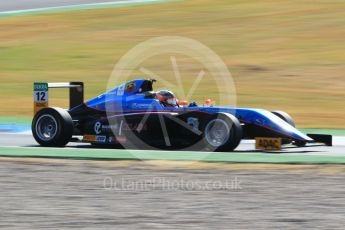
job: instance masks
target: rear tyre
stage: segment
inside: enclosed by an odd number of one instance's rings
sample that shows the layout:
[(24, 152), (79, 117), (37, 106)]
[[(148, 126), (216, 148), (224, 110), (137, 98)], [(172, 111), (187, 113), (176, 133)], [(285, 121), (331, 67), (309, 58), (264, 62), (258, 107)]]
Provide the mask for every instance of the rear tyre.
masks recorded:
[(32, 132), (35, 139), (41, 146), (50, 147), (62, 147), (66, 145), (71, 139), (73, 134), (73, 121), (70, 115), (66, 110), (59, 108), (44, 108), (37, 113), (34, 118), (32, 124)]
[(292, 117), (287, 113), (283, 111), (272, 111), (272, 113), (280, 118), (292, 126), (295, 127), (295, 123)]
[(203, 131), (203, 139), (206, 145), (206, 150), (211, 151), (233, 151), (239, 144), (242, 138), (243, 133), (242, 128), (238, 119), (234, 116), (230, 114), (224, 113), (218, 113), (213, 116), (205, 125)]

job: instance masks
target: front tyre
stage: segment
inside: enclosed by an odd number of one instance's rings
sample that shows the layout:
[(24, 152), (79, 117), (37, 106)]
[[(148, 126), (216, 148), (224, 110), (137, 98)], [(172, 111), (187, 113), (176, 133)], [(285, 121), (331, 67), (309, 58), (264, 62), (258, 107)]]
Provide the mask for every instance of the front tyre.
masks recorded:
[(206, 123), (203, 134), (203, 138), (206, 145), (206, 149), (210, 151), (233, 151), (239, 144), (242, 138), (243, 133), (242, 128), (238, 119), (234, 116), (230, 114), (223, 113), (216, 114)]
[(66, 145), (71, 139), (73, 134), (73, 121), (70, 115), (66, 110), (59, 108), (45, 108), (39, 111), (34, 117), (32, 124), (32, 132), (35, 139), (41, 146), (50, 147), (62, 147)]
[(283, 111), (272, 111), (272, 113), (280, 118), (289, 124), (294, 127), (296, 127), (295, 123), (292, 117), (287, 113)]

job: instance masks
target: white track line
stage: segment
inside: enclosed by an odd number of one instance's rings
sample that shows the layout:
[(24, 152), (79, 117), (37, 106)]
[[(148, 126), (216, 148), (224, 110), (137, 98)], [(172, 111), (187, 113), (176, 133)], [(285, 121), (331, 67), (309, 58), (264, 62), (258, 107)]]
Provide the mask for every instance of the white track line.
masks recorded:
[(32, 135), (32, 134), (31, 130), (27, 131), (15, 132), (14, 131), (10, 132), (0, 132), (1, 135), (23, 135), (28, 136)]
[(149, 3), (160, 2), (163, 0), (135, 0), (131, 1), (118, 1), (110, 2), (92, 3), (78, 4), (62, 6), (48, 7), (39, 8), (29, 9), (20, 10), (4, 11), (0, 12), (0, 14), (4, 14), (2, 15), (8, 14), (27, 13), (37, 12), (49, 10), (56, 10), (73, 8), (82, 7), (88, 7), (107, 6), (112, 6), (126, 4), (145, 3)]
[(345, 137), (341, 136), (333, 136), (333, 145), (340, 146), (345, 146)]
[[(333, 136), (333, 145), (336, 146), (345, 146), (345, 136)], [(23, 132), (0, 132), (0, 134), (17, 135), (32, 135), (32, 132), (30, 131), (25, 131)], [(253, 140), (242, 140), (241, 143), (244, 144), (253, 144), (256, 142)]]

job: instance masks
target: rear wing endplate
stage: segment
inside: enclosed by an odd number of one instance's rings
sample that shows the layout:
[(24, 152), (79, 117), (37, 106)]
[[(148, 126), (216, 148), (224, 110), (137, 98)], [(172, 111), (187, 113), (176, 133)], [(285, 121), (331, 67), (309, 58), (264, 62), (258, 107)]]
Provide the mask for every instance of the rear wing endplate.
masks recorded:
[(79, 105), (83, 103), (84, 101), (84, 83), (82, 82), (69, 82), (53, 83), (35, 82), (34, 85), (34, 95), (33, 93), (34, 101), (34, 114), (36, 114), (40, 109), (45, 108), (49, 106), (49, 89), (52, 88), (69, 88), (69, 107), (70, 109)]

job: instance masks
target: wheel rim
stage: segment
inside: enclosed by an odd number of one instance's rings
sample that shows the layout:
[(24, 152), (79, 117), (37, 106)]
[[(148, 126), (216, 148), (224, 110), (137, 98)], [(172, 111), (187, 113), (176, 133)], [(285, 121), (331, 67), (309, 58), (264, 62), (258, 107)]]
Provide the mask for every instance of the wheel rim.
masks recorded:
[(42, 140), (45, 141), (49, 141), (53, 139), (56, 135), (57, 131), (57, 127), (58, 127), (56, 119), (51, 115), (45, 114), (38, 118), (37, 122), (35, 127), (37, 136)]
[(229, 126), (224, 120), (220, 119), (214, 119), (208, 123), (205, 129), (205, 136), (207, 143), (214, 147), (219, 147), (225, 144), (228, 139), (230, 135), (230, 130)]

